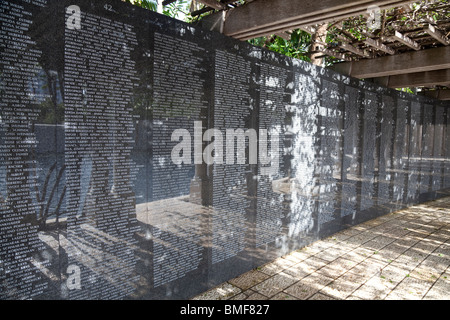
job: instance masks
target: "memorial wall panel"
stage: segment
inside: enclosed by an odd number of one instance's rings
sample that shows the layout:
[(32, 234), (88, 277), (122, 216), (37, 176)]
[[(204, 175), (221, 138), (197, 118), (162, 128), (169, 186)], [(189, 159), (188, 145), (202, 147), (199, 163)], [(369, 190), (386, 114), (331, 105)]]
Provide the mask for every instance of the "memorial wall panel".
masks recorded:
[(448, 103), (384, 88), (293, 59), (115, 0), (4, 0), (0, 5), (0, 299), (187, 299), (280, 256), (360, 222), (421, 202), (450, 194), (450, 111)]
[(450, 111), (447, 106), (447, 108), (444, 108), (446, 115), (447, 116), (443, 118), (446, 120), (446, 124), (444, 127), (444, 134), (443, 138), (445, 143), (444, 148), (444, 155), (445, 159), (444, 166), (444, 187), (449, 189), (450, 185), (450, 166), (448, 165), (448, 161), (450, 161), (450, 139), (448, 138), (450, 133)]

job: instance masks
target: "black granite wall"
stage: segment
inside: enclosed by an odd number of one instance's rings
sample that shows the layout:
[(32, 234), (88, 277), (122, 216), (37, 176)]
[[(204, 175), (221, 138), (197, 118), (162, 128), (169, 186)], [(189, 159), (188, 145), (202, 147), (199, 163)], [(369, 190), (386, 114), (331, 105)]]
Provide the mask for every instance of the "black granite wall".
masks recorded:
[(450, 185), (450, 113), (449, 104), (380, 87), (248, 45), (124, 3), (110, 0), (9, 0), (0, 2), (0, 93), (0, 299), (178, 299), (190, 297), (286, 253), (358, 223), (416, 203), (445, 195)]

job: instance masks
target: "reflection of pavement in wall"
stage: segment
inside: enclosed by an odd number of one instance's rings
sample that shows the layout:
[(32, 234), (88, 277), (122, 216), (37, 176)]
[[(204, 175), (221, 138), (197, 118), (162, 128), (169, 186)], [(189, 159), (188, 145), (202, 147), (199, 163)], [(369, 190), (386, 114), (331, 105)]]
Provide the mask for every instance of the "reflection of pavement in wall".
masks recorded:
[[(160, 237), (155, 237), (155, 233), (159, 234), (163, 232), (169, 233), (187, 241), (192, 241), (197, 240), (197, 244), (206, 247), (207, 245), (207, 224), (213, 211), (212, 208), (202, 206), (189, 201), (189, 196), (184, 196), (180, 197), (172, 198), (157, 201), (139, 204), (136, 207), (136, 217), (139, 222), (149, 226), (153, 227), (153, 233), (151, 239), (157, 243), (166, 246), (172, 245)], [(146, 235), (147, 239), (151, 236)]]
[[(98, 298), (105, 299), (115, 299), (123, 297), (133, 292), (136, 288), (138, 280), (134, 269), (135, 263), (132, 255), (138, 248), (136, 244), (102, 231), (90, 224), (84, 223), (78, 226), (76, 232), (69, 232), (69, 236), (65, 232), (39, 231), (39, 238), (45, 247), (40, 258), (36, 257), (32, 262), (42, 275), (57, 292), (62, 291), (57, 295), (63, 298), (69, 298), (82, 299)], [(67, 266), (67, 256), (70, 256), (70, 263), (80, 268), (81, 284), (81, 289), (67, 288), (68, 273), (62, 266)], [(106, 285), (109, 289), (107, 295), (99, 291), (100, 287)]]
[[(136, 276), (135, 269), (135, 261), (133, 251), (137, 249), (135, 243), (124, 240), (121, 236), (114, 236), (108, 233), (102, 231), (90, 224), (85, 223), (80, 225), (76, 232), (70, 232), (67, 240), (61, 244), (71, 258), (70, 263), (81, 267), (82, 275), (82, 280), (85, 282), (83, 287), (87, 292), (78, 298), (96, 298), (106, 299), (110, 298), (114, 299), (119, 298), (131, 293), (135, 290)], [(99, 285), (109, 287), (108, 293), (102, 292), (97, 292)]]
[(145, 238), (153, 241), (153, 249), (152, 253), (153, 259), (153, 277), (154, 287), (158, 287), (162, 285), (183, 277), (189, 272), (193, 271), (198, 269), (201, 262), (204, 250), (208, 245), (208, 222), (212, 213), (212, 209), (190, 202), (189, 201), (189, 196), (184, 196), (140, 204), (136, 205), (137, 220), (144, 225), (145, 231)]
[(189, 196), (183, 196), (181, 197), (171, 198), (157, 201), (139, 204), (136, 207), (137, 220), (142, 223), (158, 228), (162, 230), (176, 234), (182, 232), (187, 226), (192, 231), (199, 235), (202, 235), (201, 221), (200, 218), (206, 218), (211, 213), (212, 209), (190, 202), (189, 200)]
[[(60, 282), (64, 283), (67, 279), (66, 270), (59, 270), (57, 259), (65, 260), (67, 253), (88, 272), (89, 276), (85, 281), (90, 282), (90, 286), (94, 286), (100, 276), (121, 297), (136, 292), (141, 288), (149, 286), (149, 279), (138, 278), (136, 270), (130, 266), (135, 266), (134, 261), (130, 262), (129, 257), (134, 255), (122, 255), (118, 252), (134, 252), (137, 260), (141, 257), (148, 260), (145, 269), (154, 269), (150, 278), (154, 277), (154, 288), (182, 277), (189, 272), (198, 269), (202, 255), (207, 248), (213, 248), (212, 233), (212, 217), (220, 212), (210, 208), (190, 202), (189, 196), (178, 197), (140, 204), (136, 205), (136, 217), (140, 225), (139, 231), (135, 233), (140, 242), (129, 242), (102, 231), (90, 224), (81, 224), (78, 231), (68, 237), (65, 231), (51, 231), (52, 220), (48, 220), (49, 230), (39, 232), (39, 238), (46, 249), (42, 257), (32, 259), (33, 264), (56, 290), (62, 290), (61, 297), (67, 296), (67, 289), (61, 289)], [(283, 178), (272, 182), (272, 188), (273, 192), (287, 195), (293, 192), (321, 201), (316, 198), (318, 194), (303, 191), (296, 187), (295, 179)], [(414, 174), (414, 172), (395, 169), (392, 174), (399, 173), (403, 175)], [(361, 177), (348, 175), (346, 181), (356, 182)], [(150, 240), (154, 242), (152, 251), (148, 245)], [(58, 223), (65, 224), (67, 219), (61, 218)], [(336, 184), (344, 183), (337, 179)]]

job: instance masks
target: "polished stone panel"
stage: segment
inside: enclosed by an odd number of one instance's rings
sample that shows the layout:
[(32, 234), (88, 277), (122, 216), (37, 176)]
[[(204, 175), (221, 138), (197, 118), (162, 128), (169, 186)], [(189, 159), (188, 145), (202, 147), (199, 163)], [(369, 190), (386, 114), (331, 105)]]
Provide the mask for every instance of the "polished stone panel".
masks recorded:
[[(448, 194), (450, 185), (449, 104), (384, 88), (290, 58), (115, 0), (7, 0), (0, 2), (0, 138), (0, 299), (182, 299), (191, 297), (306, 245), (365, 221), (411, 205)], [(294, 274), (303, 274), (304, 270), (279, 274), (282, 285), (274, 287), (269, 278), (261, 287), (273, 296), (290, 287), (286, 294), (303, 297), (303, 288), (292, 286)], [(336, 277), (346, 251), (335, 249), (321, 261), (336, 260), (336, 267), (310, 278), (323, 286)], [(372, 247), (382, 251), (394, 239), (363, 233)], [(281, 258), (261, 274), (275, 273), (294, 261)], [(347, 281), (332, 289), (345, 292)], [(251, 282), (244, 277), (242, 291)], [(318, 286), (308, 296), (321, 290)]]

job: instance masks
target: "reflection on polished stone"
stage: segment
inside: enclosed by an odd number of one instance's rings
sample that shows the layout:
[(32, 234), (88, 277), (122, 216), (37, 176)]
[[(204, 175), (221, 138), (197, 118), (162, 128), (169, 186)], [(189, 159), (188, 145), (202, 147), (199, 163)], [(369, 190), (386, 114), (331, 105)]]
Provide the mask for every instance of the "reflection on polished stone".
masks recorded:
[[(0, 3), (2, 61), (0, 67), (0, 299), (186, 299), (296, 249), (357, 224), (413, 204), (448, 194), (450, 186), (450, 110), (446, 103), (379, 87), (213, 33), (119, 1), (78, 0), (75, 4), (59, 0), (7, 0)], [(173, 133), (180, 128), (188, 141), (180, 142)], [(188, 161), (172, 161), (176, 150), (186, 152), (177, 156)]]

